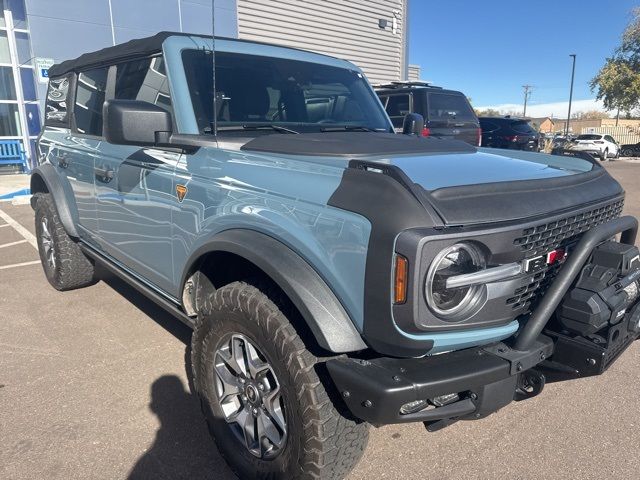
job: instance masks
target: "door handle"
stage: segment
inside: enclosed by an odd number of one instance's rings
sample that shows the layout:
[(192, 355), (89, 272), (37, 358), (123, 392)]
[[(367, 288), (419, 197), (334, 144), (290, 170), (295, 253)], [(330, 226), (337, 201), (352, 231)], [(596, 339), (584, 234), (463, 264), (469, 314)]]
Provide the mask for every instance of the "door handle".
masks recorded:
[(94, 170), (96, 178), (105, 183), (109, 183), (113, 179), (115, 175), (114, 170), (111, 169), (106, 167), (102, 168), (103, 167), (95, 167)]

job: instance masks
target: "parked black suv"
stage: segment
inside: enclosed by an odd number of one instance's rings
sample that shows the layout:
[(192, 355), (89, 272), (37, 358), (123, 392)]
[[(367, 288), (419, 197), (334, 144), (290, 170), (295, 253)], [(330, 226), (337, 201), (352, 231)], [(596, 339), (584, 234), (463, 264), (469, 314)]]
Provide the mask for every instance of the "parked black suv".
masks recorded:
[(622, 156), (630, 157), (635, 156), (640, 156), (640, 142), (639, 142), (635, 144), (626, 144), (621, 146), (621, 152)]
[(458, 91), (448, 90), (422, 82), (394, 82), (389, 84), (381, 85), (375, 87), (377, 93), (390, 117), (396, 131), (401, 131), (406, 113), (417, 113), (423, 116), (425, 121), (423, 132), (423, 136), (429, 136), (461, 140), (475, 146), (480, 146), (480, 125), (476, 115), (465, 95)]
[(482, 146), (496, 148), (522, 150), (539, 151), (540, 137), (539, 133), (532, 127), (527, 119), (507, 116), (503, 117), (480, 117), (479, 120), (482, 131)]

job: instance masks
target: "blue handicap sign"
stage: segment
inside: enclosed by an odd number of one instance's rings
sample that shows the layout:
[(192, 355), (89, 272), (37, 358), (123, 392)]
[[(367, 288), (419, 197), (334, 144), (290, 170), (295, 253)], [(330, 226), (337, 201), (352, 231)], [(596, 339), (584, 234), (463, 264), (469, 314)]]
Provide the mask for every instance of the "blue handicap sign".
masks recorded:
[(43, 78), (47, 78), (49, 77), (48, 73), (48, 69), (44, 68), (42, 68), (41, 71), (41, 75)]

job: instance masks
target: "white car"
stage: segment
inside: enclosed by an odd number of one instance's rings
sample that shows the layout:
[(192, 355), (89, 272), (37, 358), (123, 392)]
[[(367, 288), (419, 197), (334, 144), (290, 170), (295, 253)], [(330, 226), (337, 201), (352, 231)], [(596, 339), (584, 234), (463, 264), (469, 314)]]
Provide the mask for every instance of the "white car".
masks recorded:
[(585, 152), (598, 157), (603, 161), (609, 158), (618, 158), (620, 148), (616, 141), (610, 135), (600, 134), (581, 134), (574, 140), (565, 146), (565, 150)]

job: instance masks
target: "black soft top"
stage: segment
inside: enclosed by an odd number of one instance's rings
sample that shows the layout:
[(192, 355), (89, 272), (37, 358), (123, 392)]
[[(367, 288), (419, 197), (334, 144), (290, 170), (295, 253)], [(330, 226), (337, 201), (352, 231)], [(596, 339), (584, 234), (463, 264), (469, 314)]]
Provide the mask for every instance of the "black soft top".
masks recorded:
[(155, 54), (161, 51), (163, 42), (169, 37), (174, 36), (194, 36), (190, 34), (163, 31), (153, 36), (144, 38), (131, 40), (125, 43), (120, 44), (102, 49), (94, 52), (86, 53), (74, 59), (65, 61), (61, 63), (53, 65), (49, 70), (49, 77), (58, 77), (73, 71), (80, 71), (102, 66), (112, 64), (116, 61)]
[[(163, 31), (152, 36), (133, 40), (93, 52), (83, 54), (75, 59), (68, 60), (52, 66), (49, 70), (49, 77), (58, 77), (71, 72), (77, 72), (103, 66), (108, 66), (118, 62), (151, 55), (161, 52), (163, 43), (168, 37), (177, 36), (192, 37), (213, 38), (209, 35), (195, 34), (190, 33)], [(265, 45), (275, 46), (292, 50), (300, 50), (295, 48), (263, 42), (216, 36), (216, 39)], [(324, 57), (328, 55), (318, 54)]]

